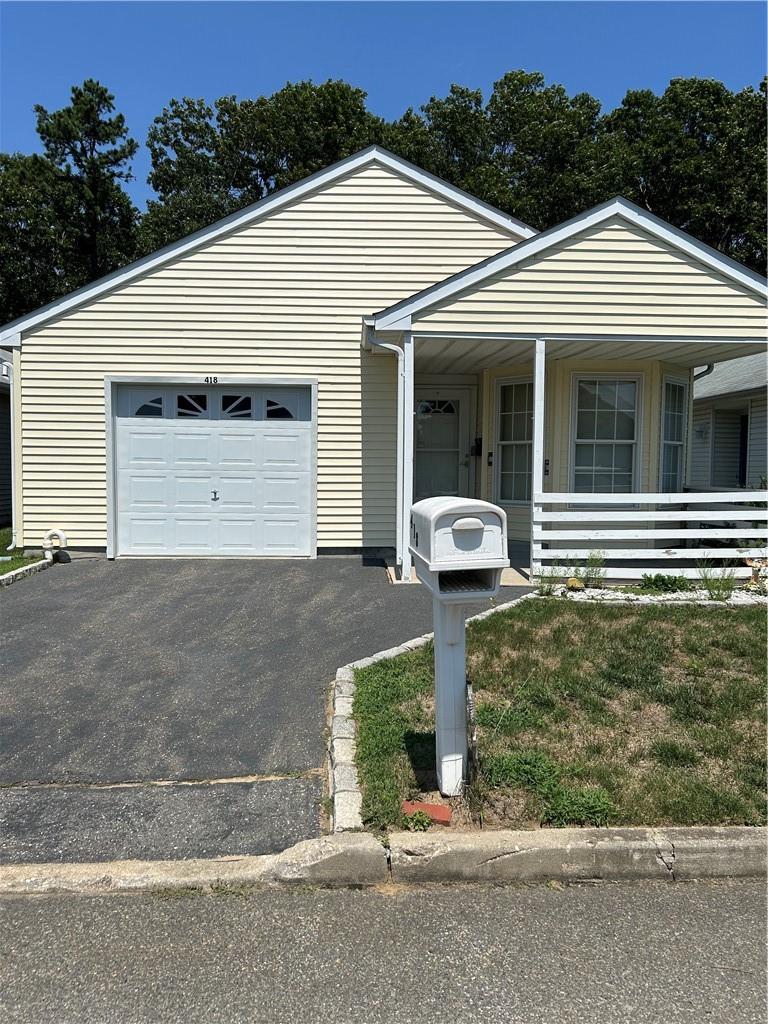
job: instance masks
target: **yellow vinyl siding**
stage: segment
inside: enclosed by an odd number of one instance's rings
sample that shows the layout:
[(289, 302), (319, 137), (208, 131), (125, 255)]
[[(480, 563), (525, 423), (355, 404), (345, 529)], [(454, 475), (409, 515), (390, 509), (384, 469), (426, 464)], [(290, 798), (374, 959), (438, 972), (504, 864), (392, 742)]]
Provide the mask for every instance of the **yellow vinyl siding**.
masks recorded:
[(379, 165), (369, 165), (257, 221), (155, 269), (22, 337), (20, 385), (23, 486), (21, 522), (24, 543), (32, 545), (52, 526), (64, 528), (73, 546), (106, 545), (106, 495), (104, 377), (110, 375), (201, 375), (290, 378), (318, 378), (318, 547), (394, 544), (395, 512), (396, 377), (394, 356), (361, 352), (361, 318), (513, 245), (517, 238)]
[(669, 337), (695, 334), (703, 339), (727, 335), (763, 339), (766, 331), (765, 303), (754, 293), (679, 251), (671, 245), (616, 217), (527, 259), (479, 285), (414, 316), (414, 329), (427, 332), (528, 332), (582, 334), (647, 334)]

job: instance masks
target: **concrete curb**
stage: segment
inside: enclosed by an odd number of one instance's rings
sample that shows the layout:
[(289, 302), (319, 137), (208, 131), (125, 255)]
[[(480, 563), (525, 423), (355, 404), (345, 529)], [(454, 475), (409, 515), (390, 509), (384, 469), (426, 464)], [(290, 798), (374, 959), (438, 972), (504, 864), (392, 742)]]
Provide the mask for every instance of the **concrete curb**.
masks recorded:
[[(433, 638), (433, 632), (406, 641), (402, 644), (340, 667), (337, 671), (334, 683), (330, 729), (331, 738), (328, 753), (328, 791), (332, 802), (331, 819), (332, 832), (336, 834), (351, 831), (362, 830), (364, 826), (361, 815), (362, 797), (356, 767), (356, 726), (352, 712), (355, 689), (355, 670), (364, 668), (381, 661), (412, 652), (428, 644)], [(534, 591), (467, 618), (467, 622), (482, 620), (514, 606), (522, 601), (536, 596)]]
[(364, 833), (353, 835), (332, 835), (304, 841), (276, 855), (169, 861), (120, 861), (101, 863), (53, 863), (12, 865), (0, 867), (0, 895), (60, 892), (97, 893), (148, 890), (210, 889), (258, 885), (299, 884), (331, 887), (376, 885), (388, 880), (387, 850), (372, 835)]
[[(47, 569), (51, 563), (43, 559), (0, 576), (0, 588), (11, 586), (14, 583), (26, 577)], [(3, 564), (0, 561), (0, 570)]]
[(587, 829), (574, 828), (446, 834), (428, 833), (397, 833), (390, 836), (391, 868), (393, 881), (408, 884), (432, 882), (517, 882), (663, 879), (668, 881), (729, 877), (763, 877), (766, 872), (766, 828), (738, 827), (698, 827)]

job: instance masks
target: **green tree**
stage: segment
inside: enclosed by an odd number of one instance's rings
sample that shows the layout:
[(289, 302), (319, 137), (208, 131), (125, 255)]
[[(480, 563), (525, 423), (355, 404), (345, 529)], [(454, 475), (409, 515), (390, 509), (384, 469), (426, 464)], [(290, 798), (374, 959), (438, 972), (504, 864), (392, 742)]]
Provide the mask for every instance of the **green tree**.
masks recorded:
[(37, 124), (44, 151), (42, 155), (2, 154), (0, 160), (0, 320), (3, 324), (128, 262), (134, 256), (137, 213), (120, 184), (130, 176), (129, 163), (138, 145), (127, 137), (122, 115), (110, 116), (115, 100), (101, 84), (90, 80), (72, 89), (71, 105), (53, 113), (36, 106)]
[(37, 131), (43, 144), (45, 156), (58, 171), (62, 187), (75, 197), (79, 216), (67, 227), (75, 236), (74, 249), (82, 260), (85, 279), (91, 279), (103, 275), (134, 256), (137, 212), (119, 183), (131, 179), (130, 162), (138, 148), (138, 143), (128, 136), (124, 116), (118, 113), (110, 116), (114, 110), (114, 96), (99, 82), (88, 78), (82, 85), (72, 87), (70, 105), (52, 113), (36, 104)]
[(153, 164), (149, 179), (159, 198), (150, 203), (141, 227), (141, 247), (149, 252), (325, 167), (381, 138), (382, 122), (366, 110), (364, 92), (338, 80), (316, 85), (310, 82), (290, 83), (271, 96), (239, 101), (233, 96), (221, 97), (213, 106), (196, 99), (172, 100), (151, 126), (147, 142)]
[(765, 115), (766, 83), (734, 93), (718, 81), (694, 78), (673, 80), (660, 97), (647, 90), (629, 91), (620, 106), (603, 118), (597, 147), (600, 188), (604, 197), (621, 194), (728, 255), (764, 274), (766, 258), (766, 120)]

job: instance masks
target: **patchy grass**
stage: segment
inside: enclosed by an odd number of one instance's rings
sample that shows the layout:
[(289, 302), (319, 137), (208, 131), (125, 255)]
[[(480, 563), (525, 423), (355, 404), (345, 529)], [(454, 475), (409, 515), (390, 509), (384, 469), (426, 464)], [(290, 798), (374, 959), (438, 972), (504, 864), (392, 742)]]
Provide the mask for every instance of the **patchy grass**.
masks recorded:
[[(539, 598), (474, 624), (468, 628), (468, 668), (475, 692), (481, 771), (460, 804), (477, 826), (504, 827), (581, 824), (761, 824), (765, 822), (765, 677), (766, 613), (762, 607), (635, 606), (574, 604)], [(358, 671), (354, 709), (358, 724), (358, 764), (363, 792), (363, 816), (369, 827), (382, 830), (400, 825), (400, 802), (435, 791), (432, 646)]]
[(0, 576), (4, 575), (41, 559), (42, 555), (30, 556), (24, 556), (22, 550), (17, 548), (9, 552), (6, 549), (11, 542), (12, 532), (10, 527), (0, 528), (0, 556), (4, 556), (11, 555), (10, 560), (4, 560), (0, 561)]

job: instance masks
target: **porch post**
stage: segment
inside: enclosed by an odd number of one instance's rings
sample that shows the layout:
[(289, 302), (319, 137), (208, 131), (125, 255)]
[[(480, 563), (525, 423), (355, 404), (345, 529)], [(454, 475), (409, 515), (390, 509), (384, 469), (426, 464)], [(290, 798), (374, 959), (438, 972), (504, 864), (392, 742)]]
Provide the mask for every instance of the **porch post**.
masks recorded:
[(410, 530), (410, 510), (413, 500), (413, 482), (414, 442), (413, 432), (414, 394), (414, 346), (412, 333), (408, 331), (403, 333), (403, 390), (402, 433), (403, 443), (402, 464), (403, 480), (402, 478), (401, 543), (400, 562), (403, 581), (410, 581), (411, 567), (411, 558), (409, 550)]
[(535, 350), (533, 384), (532, 476), (531, 531), (531, 562), (530, 569), (532, 579), (541, 573), (541, 562), (534, 555), (535, 547), (539, 542), (535, 536), (535, 529), (537, 525), (540, 497), (543, 491), (544, 479), (544, 441), (545, 419), (545, 382), (546, 344), (544, 338), (537, 338), (535, 342)]

